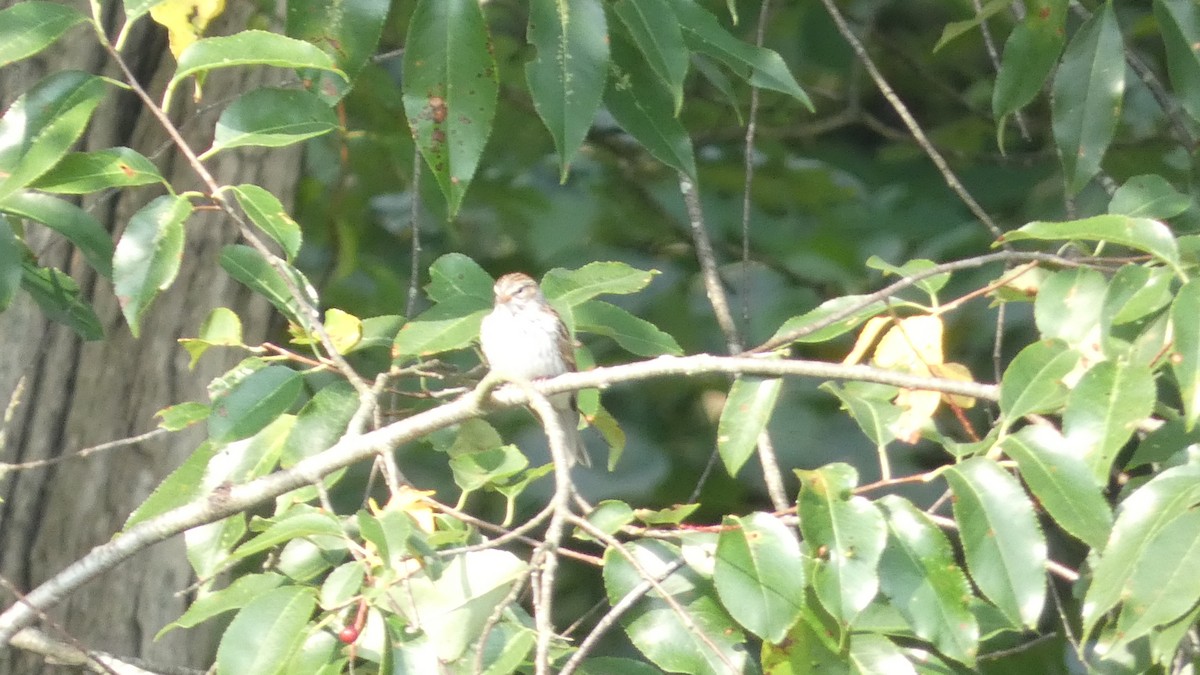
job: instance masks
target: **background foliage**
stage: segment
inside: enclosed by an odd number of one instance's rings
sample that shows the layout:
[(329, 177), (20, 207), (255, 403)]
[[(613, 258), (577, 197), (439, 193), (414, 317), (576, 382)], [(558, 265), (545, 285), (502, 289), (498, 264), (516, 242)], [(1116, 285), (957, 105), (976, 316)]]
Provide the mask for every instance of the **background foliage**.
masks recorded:
[[(1200, 16), (1190, 0), (1131, 3), (1004, 2), (696, 3), (691, 0), (305, 1), (259, 10), (242, 33), (200, 37), (220, 5), (126, 0), (124, 28), (107, 36), (92, 11), (30, 0), (0, 12), (0, 66), (85, 38), (116, 60), (133, 24), (147, 14), (168, 29), (178, 68), (140, 103), (170, 111), (187, 95), (222, 109), (208, 148), (191, 148), (200, 188), (171, 185), (150, 153), (124, 147), (72, 152), (102, 99), (144, 84), (76, 71), (52, 71), (3, 113), (0, 131), (0, 308), (25, 295), (88, 341), (111, 338), (70, 276), (41, 264), (25, 233), (44, 226), (67, 239), (114, 290), (133, 335), (177, 273), (194, 210), (225, 210), (230, 234), (213, 267), (269, 300), (288, 323), (269, 344), (244, 344), (239, 316), (227, 309), (192, 318), (195, 335), (180, 346), (194, 362), (211, 350), (241, 350), (246, 360), (209, 385), (209, 401), (162, 401), (165, 429), (206, 424), (208, 438), (124, 524), (124, 542), (236, 485), (259, 506), (190, 522), (185, 535), (198, 598), (167, 631), (228, 620), (215, 660), (217, 672), (652, 672), (1193, 672), (1197, 646), (1200, 473), (1193, 448), (1200, 409), (1200, 316), (1193, 161), (1200, 110)], [(485, 374), (473, 345), (495, 275), (516, 269), (534, 272), (579, 339), (578, 361), (589, 369), (665, 355), (751, 351), (762, 365), (696, 366), (684, 378), (646, 379), (580, 393), (596, 469), (552, 472), (542, 430), (521, 410), (469, 414), (407, 436), (360, 435), (432, 418)], [(205, 167), (246, 146), (278, 147), (305, 142), (305, 170), (294, 208), (258, 185), (219, 185)], [(205, 101), (203, 81), (220, 68), (271, 68), (296, 74), (284, 87), (251, 89), (233, 100)], [(156, 196), (112, 234), (76, 202), (76, 196), (138, 189)], [(325, 460), (341, 447), (370, 458), (375, 438), (392, 438), (376, 463)], [(0, 618), (0, 636), (25, 621), (16, 602)], [(933, 379), (924, 391), (887, 378), (890, 372)], [(784, 371), (802, 358), (835, 365), (824, 370)]]

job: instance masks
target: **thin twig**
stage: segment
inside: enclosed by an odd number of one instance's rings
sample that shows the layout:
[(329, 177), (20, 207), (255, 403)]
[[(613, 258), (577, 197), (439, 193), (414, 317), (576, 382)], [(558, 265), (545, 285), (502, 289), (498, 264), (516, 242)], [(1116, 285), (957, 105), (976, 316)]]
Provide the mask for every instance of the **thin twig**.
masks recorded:
[[(998, 73), (1001, 68), (1001, 62), (998, 50), (987, 20), (983, 18), (980, 22), (980, 29), (984, 44), (994, 71)], [(1022, 112), (1018, 110), (1013, 115), (1019, 131), (1023, 139), (1028, 142), (1032, 139), (1027, 124)], [(977, 16), (983, 13), (982, 0), (971, 0)]]
[(420, 274), (420, 255), (421, 251), (419, 222), (420, 218), (420, 178), (422, 170), (421, 156), (419, 150), (414, 146), (413, 156), (412, 179), (410, 189), (410, 230), (412, 239), (410, 273), (410, 277), (406, 303), (406, 317), (411, 320), (414, 315), (418, 293)]
[(169, 433), (167, 429), (158, 428), (140, 435), (112, 441), (82, 449), (74, 453), (61, 455), (49, 459), (37, 460), (20, 463), (0, 463), (0, 476), (10, 471), (38, 468), (55, 465), (69, 460), (85, 458), (93, 454), (109, 450), (131, 446)]
[[(757, 127), (760, 99), (759, 87), (751, 85), (750, 100), (744, 141), (743, 162), (744, 185), (743, 191), (741, 233), (742, 241), (741, 271), (742, 281), (741, 298), (743, 326), (749, 326), (750, 316), (750, 226), (751, 198), (754, 170), (755, 139)], [(756, 29), (756, 46), (762, 47), (764, 40), (765, 25), (770, 9), (770, 0), (763, 0), (761, 4)]]

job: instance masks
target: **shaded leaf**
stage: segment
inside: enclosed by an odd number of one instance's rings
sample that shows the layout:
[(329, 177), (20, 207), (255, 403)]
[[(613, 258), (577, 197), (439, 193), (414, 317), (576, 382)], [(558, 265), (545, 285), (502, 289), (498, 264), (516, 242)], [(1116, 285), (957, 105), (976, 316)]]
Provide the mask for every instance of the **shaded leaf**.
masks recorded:
[(1172, 304), (1170, 313), (1174, 335), (1174, 356), (1170, 361), (1182, 398), (1186, 428), (1190, 431), (1200, 417), (1200, 279), (1193, 279), (1180, 288)]
[(1136, 218), (1165, 219), (1180, 215), (1194, 203), (1190, 196), (1179, 193), (1165, 178), (1156, 174), (1133, 176), (1117, 189), (1109, 203), (1108, 212)]
[(728, 394), (719, 420), (717, 438), (717, 448), (729, 474), (735, 477), (755, 450), (758, 438), (766, 427), (774, 410), (783, 382), (781, 378), (772, 379), (748, 376), (741, 376), (736, 378)]
[(105, 336), (99, 320), (91, 306), (83, 300), (78, 286), (70, 276), (56, 269), (38, 267), (27, 260), (22, 265), (21, 287), (31, 296), (48, 318), (68, 326), (85, 340), (99, 340)]
[(158, 427), (171, 431), (178, 431), (198, 422), (207, 419), (211, 412), (210, 406), (197, 402), (185, 402), (162, 409), (154, 415), (162, 419)]
[(168, 632), (176, 628), (190, 628), (223, 613), (244, 607), (253, 600), (269, 591), (279, 587), (286, 581), (285, 576), (272, 572), (256, 574), (248, 574), (235, 579), (227, 587), (196, 599), (179, 618), (163, 627), (155, 636), (156, 641)]
[(99, 220), (75, 204), (47, 195), (22, 190), (10, 196), (0, 203), (0, 210), (39, 222), (65, 237), (79, 250), (90, 265), (101, 275), (111, 278), (114, 247), (111, 237)]
[(613, 4), (614, 11), (626, 28), (632, 41), (639, 49), (649, 67), (667, 87), (673, 99), (676, 113), (681, 109), (683, 101), (683, 85), (688, 67), (688, 52), (684, 44), (681, 28), (667, 0), (619, 0)]
[(1200, 42), (1200, 15), (1194, 3), (1188, 0), (1154, 0), (1154, 13), (1166, 52), (1168, 71), (1173, 89), (1178, 96), (1183, 107), (1194, 120), (1200, 120), (1200, 57), (1197, 53), (1195, 45)]
[[(1005, 44), (993, 92), (992, 105), (993, 114), (1000, 120), (1026, 106), (1040, 93), (1046, 80), (1058, 62), (1064, 43), (1067, 3), (1060, 0), (1037, 0), (1026, 4), (1025, 18), (1013, 30)], [(1003, 124), (997, 126), (1002, 133)]]
[(575, 328), (579, 332), (585, 332), (610, 337), (626, 350), (639, 356), (651, 357), (665, 354), (678, 355), (682, 354), (682, 349), (672, 336), (660, 330), (649, 322), (639, 318), (625, 310), (609, 303), (597, 300), (591, 300), (574, 307)]
[(301, 409), (284, 445), (280, 466), (288, 468), (301, 460), (314, 455), (333, 446), (342, 436), (359, 405), (357, 393), (347, 381), (342, 380), (323, 387)]
[(316, 94), (296, 89), (262, 88), (244, 93), (224, 110), (217, 122), (212, 147), (199, 156), (205, 160), (220, 151), (245, 146), (282, 147), (324, 134), (339, 127), (337, 116), (325, 101)]
[(718, 540), (713, 580), (722, 604), (740, 624), (767, 642), (780, 642), (798, 618), (804, 603), (805, 589), (800, 546), (795, 532), (772, 515), (760, 512), (744, 517), (726, 517)]
[(132, 333), (136, 338), (139, 334), (141, 318), (152, 300), (174, 281), (182, 261), (184, 241), (184, 223), (194, 210), (191, 203), (181, 196), (164, 195), (155, 199), (134, 214), (117, 244), (113, 256), (114, 291)]
[[(303, 327), (309, 324), (283, 278), (273, 265), (258, 251), (246, 245), (228, 245), (223, 248), (220, 257), (220, 265), (232, 277), (255, 292), (263, 296), (285, 315), (290, 321)], [(315, 294), (310, 283), (298, 270), (281, 261), (294, 284), (305, 295), (309, 305), (315, 305)]]
[(210, 437), (214, 442), (222, 443), (250, 437), (263, 429), (292, 406), (304, 385), (301, 375), (292, 369), (279, 365), (273, 365), (255, 371), (236, 384), (227, 392), (214, 398), (213, 411), (208, 424)]
[(50, 45), (73, 26), (87, 21), (87, 17), (72, 7), (52, 2), (44, 2), (36, 0), (29, 0), (12, 5), (0, 12), (0, 67), (36, 54)]
[(0, 215), (0, 313), (9, 307), (21, 283), (22, 275), (22, 265), (25, 255), (24, 245), (17, 238), (8, 220)]

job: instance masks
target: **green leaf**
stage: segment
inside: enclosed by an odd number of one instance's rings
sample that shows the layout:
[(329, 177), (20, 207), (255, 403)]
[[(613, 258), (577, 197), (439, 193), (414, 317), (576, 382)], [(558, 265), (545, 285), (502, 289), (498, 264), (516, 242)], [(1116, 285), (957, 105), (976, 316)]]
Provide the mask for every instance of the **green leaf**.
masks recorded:
[(1022, 349), (1005, 370), (1000, 386), (1000, 408), (1005, 418), (1001, 421), (1006, 428), (1030, 413), (1051, 412), (1056, 410), (1066, 401), (1068, 390), (1062, 379), (1074, 369), (1080, 358), (1080, 354), (1069, 348), (1060, 340), (1043, 340), (1032, 344)]
[(292, 466), (301, 460), (314, 455), (331, 447), (342, 437), (359, 404), (357, 393), (349, 383), (343, 380), (329, 384), (316, 393), (298, 413), (296, 422), (285, 443), (281, 463), (284, 468)]
[(1200, 15), (1194, 3), (1189, 0), (1154, 0), (1154, 12), (1166, 52), (1168, 71), (1173, 89), (1183, 107), (1194, 120), (1200, 121), (1200, 56), (1196, 51), (1195, 45), (1200, 42)]
[(1155, 174), (1148, 174), (1131, 177), (1114, 193), (1108, 207), (1108, 213), (1123, 215), (1136, 218), (1165, 219), (1179, 215), (1191, 207), (1193, 201), (1191, 197), (1180, 193), (1162, 176)]
[(1003, 239), (1010, 242), (1026, 239), (1053, 241), (1083, 240), (1092, 241), (1105, 241), (1143, 251), (1158, 258), (1176, 270), (1180, 270), (1180, 256), (1177, 242), (1169, 228), (1159, 221), (1118, 215), (1102, 215), (1073, 221), (1059, 222), (1031, 222), (1019, 229), (1005, 233)]
[(327, 52), (336, 59), (339, 68), (351, 76), (355, 76), (375, 53), (388, 12), (389, 4), (386, 0), (290, 0), (287, 4), (286, 31), (288, 35), (325, 48)]
[(953, 505), (968, 568), (978, 588), (1015, 624), (1033, 628), (1041, 616), (1046, 594), (1045, 566), (1047, 559), (1047, 547), (1032, 505), (1019, 483), (992, 460), (976, 456), (952, 467), (945, 474), (954, 495)]
[(306, 68), (329, 71), (345, 78), (345, 74), (336, 68), (332, 58), (310, 43), (262, 30), (246, 30), (230, 36), (203, 38), (191, 44), (180, 54), (175, 72), (167, 87), (163, 100), (170, 100), (174, 88), (185, 78), (221, 68), (251, 65), (263, 65), (284, 68)]
[(1053, 132), (1063, 168), (1067, 192), (1072, 195), (1078, 193), (1099, 171), (1102, 158), (1112, 140), (1119, 116), (1124, 89), (1125, 59), (1122, 38), (1111, 1), (1103, 5), (1080, 27), (1067, 46), (1053, 83), (1052, 111)]
[(1095, 342), (1097, 329), (1099, 325), (1103, 298), (1107, 291), (1106, 280), (1100, 272), (1085, 267), (1054, 272), (1040, 284), (1034, 308), (1036, 324), (1043, 338), (1059, 339), (1085, 354)]
[(609, 55), (607, 26), (604, 10), (599, 0), (530, 0), (527, 41), (537, 49), (535, 58), (526, 63), (526, 76), (535, 108), (551, 135), (560, 158), (560, 178), (565, 181), (571, 161), (582, 144), (599, 108), (607, 77)]
[[(635, 646), (662, 670), (703, 675), (723, 675), (743, 672), (748, 662), (742, 632), (717, 602), (712, 585), (686, 565), (662, 578), (681, 554), (676, 546), (657, 540), (639, 540), (624, 547), (653, 578), (660, 579), (659, 586), (679, 604), (690, 621), (690, 626), (663, 599), (658, 590), (652, 590), (643, 596), (620, 618), (627, 634)], [(643, 577), (624, 556), (611, 547), (604, 554), (604, 583), (610, 603), (616, 604), (643, 582)]]
[(620, 126), (643, 146), (656, 159), (695, 180), (697, 174), (693, 147), (687, 131), (675, 115), (675, 106), (672, 96), (622, 32), (616, 31), (610, 34), (612, 67), (611, 82), (604, 96), (605, 106)]
[(800, 530), (809, 549), (816, 552), (812, 581), (812, 585), (819, 600), (832, 617), (844, 626), (852, 625), (857, 616), (875, 597), (879, 588), (878, 564), (887, 539), (887, 529), (882, 515), (872, 503), (852, 492), (858, 481), (857, 471), (847, 463), (833, 463), (812, 471), (795, 470), (802, 484), (797, 506), (801, 522)]
[(490, 46), (490, 39), (480, 4), (475, 0), (419, 0), (411, 17), (403, 60), (403, 103), (412, 134), (448, 203), (449, 217), (453, 218), (474, 175), (492, 128), (498, 92), (496, 65)]
[(340, 537), (344, 534), (340, 520), (326, 512), (308, 511), (296, 515), (288, 516), (270, 524), (267, 529), (234, 550), (233, 557), (239, 559), (267, 551), (287, 542), (317, 536)]
[(295, 586), (285, 586), (260, 595), (239, 611), (223, 635), (217, 652), (216, 665), (218, 675), (277, 675), (302, 643), (305, 633), (304, 629), (316, 605), (311, 589)]
[(685, 42), (691, 50), (707, 55), (724, 63), (741, 77), (745, 77), (752, 86), (779, 91), (796, 99), (811, 112), (814, 108), (809, 98), (792, 76), (782, 58), (776, 52), (741, 41), (724, 29), (713, 14), (692, 0), (669, 0), (676, 13)]
[(196, 499), (209, 489), (204, 480), (209, 463), (216, 454), (218, 447), (209, 442), (204, 442), (176, 469), (170, 473), (134, 511), (125, 522), (123, 530), (127, 530), (137, 524), (155, 517)]
[(27, 261), (22, 264), (22, 273), (21, 286), (36, 302), (48, 318), (68, 326), (85, 340), (98, 340), (104, 338), (104, 332), (99, 320), (91, 306), (82, 299), (78, 286), (70, 276), (56, 269), (36, 267), (33, 263)]
[(464, 297), (460, 300), (439, 303), (405, 325), (396, 336), (394, 352), (397, 357), (425, 356), (467, 347), (478, 338), (481, 321), (490, 308), (480, 308), (478, 299)]
[(948, 43), (981, 25), (993, 16), (1011, 7), (1009, 0), (991, 0), (986, 4), (982, 5), (973, 18), (949, 23), (944, 27), (941, 36), (933, 49), (935, 53)]
[(776, 332), (772, 340), (800, 331), (808, 331), (810, 326), (825, 322), (829, 316), (839, 315), (853, 307), (859, 307), (846, 317), (795, 338), (794, 342), (805, 343), (814, 343), (825, 342), (855, 329), (867, 320), (888, 310), (889, 305), (880, 301), (869, 303), (865, 306), (861, 306), (866, 296), (852, 295), (835, 298), (824, 302), (816, 308), (798, 316), (788, 319)]
[(659, 329), (649, 322), (639, 318), (627, 311), (609, 303), (598, 300), (591, 300), (574, 307), (575, 328), (577, 332), (585, 332), (609, 337), (615, 340), (621, 347), (638, 356), (651, 357), (666, 354), (677, 355), (682, 354), (682, 349), (673, 337)]
[(0, 176), (5, 176), (0, 183), (0, 203), (51, 169), (67, 152), (82, 134), (106, 90), (105, 81), (85, 72), (66, 70), (56, 72), (41, 80), (15, 102), (0, 119)]
[(543, 279), (541, 286), (547, 297), (573, 308), (602, 294), (628, 294), (637, 292), (645, 288), (659, 272), (655, 270), (641, 270), (620, 262), (593, 262), (574, 270), (568, 270), (557, 268), (550, 270)]
[(1185, 465), (1165, 470), (1134, 491), (1118, 506), (1115, 522), (1107, 544), (1092, 568), (1092, 579), (1085, 596), (1081, 615), (1085, 637), (1091, 634), (1099, 620), (1127, 594), (1131, 579), (1142, 564), (1151, 563), (1153, 568), (1163, 572), (1164, 561), (1151, 561), (1147, 554), (1150, 545), (1164, 528), (1178, 517), (1192, 510), (1200, 500), (1200, 466)]
[(993, 113), (999, 121), (1026, 106), (1042, 91), (1045, 82), (1058, 62), (1064, 43), (1067, 2), (1060, 0), (1038, 0), (1026, 3), (1025, 19), (1014, 28), (1005, 44), (993, 92), (992, 105)]
[(73, 7), (52, 2), (44, 2), (35, 0), (16, 3), (0, 12), (0, 68), (38, 53), (54, 42), (73, 26), (88, 21), (86, 17)]
[(1153, 374), (1148, 366), (1123, 362), (1103, 361), (1091, 367), (1082, 377), (1069, 394), (1063, 419), (1063, 433), (1069, 446), (1077, 452), (1083, 451), (1083, 458), (1092, 471), (1097, 484), (1107, 484), (1112, 464), (1139, 424), (1151, 415), (1157, 398), (1157, 392)]
[(146, 13), (155, 6), (165, 1), (163, 0), (122, 0), (125, 13), (125, 19), (127, 23), (132, 22)]
[(183, 338), (179, 341), (191, 357), (189, 364), (189, 369), (194, 368), (201, 356), (212, 346), (243, 346), (242, 328), (240, 319), (233, 311), (223, 307), (217, 307), (212, 310), (201, 325), (198, 338)]
[(490, 485), (502, 484), (528, 467), (529, 461), (515, 445), (503, 445), (482, 450), (453, 456), (449, 463), (454, 476), (455, 483), (465, 492), (471, 492)]
[(246, 146), (282, 147), (324, 134), (339, 127), (337, 116), (327, 103), (318, 95), (304, 90), (295, 89), (261, 88), (244, 93), (224, 110), (217, 122), (212, 147), (200, 155), (200, 159), (206, 159), (223, 150)]
[[(866, 262), (866, 266), (902, 278), (911, 278), (937, 267), (937, 263), (931, 260), (918, 258), (909, 260), (898, 266), (890, 263), (878, 256), (872, 255)], [(950, 273), (943, 273), (925, 277), (915, 282), (915, 286), (929, 295), (932, 300), (936, 300), (937, 294), (949, 281), (951, 277)]]
[(332, 570), (320, 588), (319, 603), (323, 609), (332, 610), (342, 607), (360, 592), (365, 576), (364, 563), (355, 560), (344, 564)]
[(0, 215), (0, 313), (9, 307), (21, 283), (22, 275), (22, 265), (25, 255), (25, 249), (22, 242), (18, 240), (8, 220)]
[(1195, 573), (1200, 566), (1200, 511), (1191, 510), (1166, 523), (1147, 544), (1139, 564), (1135, 566), (1126, 587), (1128, 591), (1122, 598), (1123, 606), (1117, 625), (1122, 643), (1127, 644), (1149, 633), (1156, 628), (1173, 622), (1193, 609), (1200, 597), (1200, 576)]
[(1109, 282), (1100, 313), (1100, 324), (1103, 337), (1110, 338), (1113, 327), (1137, 321), (1157, 312), (1168, 305), (1173, 297), (1172, 276), (1167, 269), (1159, 267), (1148, 267), (1137, 264), (1127, 264), (1118, 269)]
[[(625, 502), (617, 500), (605, 500), (600, 502), (590, 511), (586, 514), (586, 518), (589, 523), (609, 535), (613, 535), (634, 520), (633, 509)], [(590, 535), (581, 530), (577, 530), (574, 534), (577, 538), (589, 541), (595, 540)]]
[(303, 387), (303, 378), (295, 371), (284, 366), (272, 365), (256, 371), (235, 384), (230, 391), (213, 399), (213, 411), (208, 424), (210, 438), (215, 442), (222, 443), (250, 437), (263, 429), (291, 407)]
[(1112, 525), (1112, 513), (1092, 470), (1073, 444), (1055, 429), (1045, 425), (1029, 425), (1016, 434), (1002, 439), (1001, 444), (1004, 453), (1016, 461), (1022, 477), (1032, 493), (1049, 514), (1066, 532), (1095, 549), (1102, 548), (1109, 535)]
[(184, 223), (194, 210), (191, 203), (184, 197), (165, 195), (155, 199), (134, 214), (116, 246), (113, 256), (114, 291), (132, 334), (137, 337), (140, 331), (140, 320), (153, 299), (173, 282), (181, 265), (184, 243)]
[(103, 276), (111, 278), (114, 247), (111, 237), (99, 220), (75, 204), (51, 196), (21, 190), (0, 202), (0, 210), (39, 222), (65, 237), (79, 250), (90, 265)]
[(211, 413), (211, 407), (198, 402), (185, 402), (162, 409), (154, 415), (162, 419), (158, 427), (171, 431), (178, 431), (208, 418)]
[(129, 148), (116, 147), (98, 151), (70, 153), (61, 159), (55, 166), (32, 183), (31, 187), (46, 192), (69, 194), (83, 194), (114, 187), (130, 187), (165, 182), (155, 165), (143, 155)]
[(969, 666), (973, 665), (978, 652), (980, 638), (979, 625), (968, 607), (972, 591), (965, 575), (956, 562), (954, 552), (947, 538), (929, 518), (905, 499), (895, 495), (886, 495), (879, 500), (887, 515), (890, 536), (880, 562), (880, 588), (904, 616), (917, 636), (932, 643), (940, 652)]
[[(292, 295), (281, 275), (261, 253), (251, 247), (243, 245), (228, 245), (223, 248), (220, 257), (220, 265), (232, 277), (255, 292), (263, 296), (285, 315), (289, 321), (303, 327), (309, 324), (302, 312), (299, 304)], [(303, 293), (311, 307), (316, 305), (315, 293), (310, 283), (299, 271), (284, 263), (286, 269), (296, 287)]]
[(641, 508), (634, 510), (635, 517), (648, 525), (676, 525), (680, 524), (699, 508), (700, 504), (694, 503), (690, 504), (684, 504), (656, 510)]
[(258, 227), (274, 241), (281, 246), (289, 260), (295, 257), (302, 243), (302, 235), (299, 224), (290, 217), (277, 197), (265, 189), (253, 184), (244, 184), (231, 189), (241, 207), (254, 223)]
[(768, 513), (753, 513), (745, 517), (726, 517), (718, 540), (713, 578), (716, 589), (723, 605), (740, 624), (767, 642), (780, 642), (798, 617), (804, 604), (805, 590), (800, 546), (795, 531)]
[(879, 451), (896, 438), (894, 427), (901, 414), (901, 409), (892, 402), (897, 393), (897, 389), (890, 386), (859, 382), (847, 382), (843, 387), (827, 381), (819, 387), (837, 396), (842, 405), (842, 409), (847, 411)]
[(163, 627), (155, 636), (156, 641), (168, 632), (176, 628), (191, 628), (209, 619), (229, 611), (242, 608), (256, 598), (282, 585), (286, 580), (285, 576), (272, 572), (249, 574), (235, 579), (228, 587), (208, 594), (196, 599), (178, 619)]
[(674, 109), (677, 115), (683, 104), (683, 84), (688, 70), (688, 52), (685, 46), (681, 29), (667, 0), (619, 0), (613, 4), (613, 9), (628, 31), (629, 36), (642, 54), (648, 67), (668, 89), (674, 102)]
[(780, 378), (769, 379), (749, 376), (741, 376), (736, 378), (729, 392), (719, 420), (717, 439), (717, 448), (729, 474), (735, 477), (755, 450), (758, 438), (766, 427), (774, 410), (783, 382)]
[(1200, 279), (1193, 279), (1180, 288), (1172, 304), (1170, 313), (1174, 335), (1174, 354), (1171, 360), (1172, 369), (1179, 386), (1184, 409), (1184, 417), (1187, 430), (1194, 428), (1200, 416)]
[(464, 296), (478, 301), (478, 308), (490, 307), (493, 301), (493, 279), (472, 259), (460, 253), (450, 253), (440, 256), (430, 267), (431, 282), (425, 288), (429, 299), (437, 303), (461, 300)]

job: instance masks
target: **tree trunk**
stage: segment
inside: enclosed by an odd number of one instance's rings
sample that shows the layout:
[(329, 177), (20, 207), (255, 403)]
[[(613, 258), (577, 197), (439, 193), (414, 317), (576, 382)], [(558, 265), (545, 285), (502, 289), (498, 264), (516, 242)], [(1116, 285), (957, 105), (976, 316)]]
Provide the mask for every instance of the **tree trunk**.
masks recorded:
[[(187, 222), (187, 245), (178, 278), (145, 315), (139, 340), (132, 338), (113, 295), (111, 281), (97, 276), (64, 239), (31, 223), (26, 237), (42, 264), (69, 271), (89, 296), (106, 331), (104, 341), (84, 343), (70, 329), (46, 320), (28, 298), (19, 298), (0, 320), (0, 407), (19, 391), (0, 461), (23, 462), (68, 456), (79, 449), (153, 430), (156, 410), (187, 400), (206, 401), (205, 384), (242, 358), (229, 350), (212, 350), (192, 372), (177, 338), (193, 336), (212, 307), (228, 306), (242, 318), (247, 343), (264, 340), (271, 320), (270, 306), (225, 275), (216, 263), (221, 246), (237, 241), (236, 229), (217, 212), (199, 212)], [(198, 445), (204, 434), (183, 432), (45, 467), (12, 472), (0, 479), (0, 576), (26, 592), (119, 531), (131, 511)], [(142, 553), (75, 594), (50, 614), (53, 624), (42, 624), (48, 634), (119, 655), (137, 656), (156, 663), (201, 666), (211, 661), (215, 632), (177, 631), (154, 643), (155, 633), (185, 610), (193, 577), (179, 537)], [(96, 113), (81, 145), (87, 150), (126, 145), (153, 159), (177, 191), (201, 189), (194, 173), (134, 95), (114, 88)], [(45, 74), (69, 67), (121, 77), (87, 28), (80, 26), (40, 56), (0, 71), (0, 103), (4, 108)], [(173, 116), (193, 148), (206, 149), (217, 114), (233, 96), (286, 75), (263, 67), (214, 73), (204, 84), (204, 100), (196, 104), (181, 90), (185, 108)], [(289, 203), (301, 163), (295, 150), (263, 152), (224, 153), (208, 165), (220, 182), (259, 184)], [(128, 44), (126, 58), (155, 98), (175, 67), (162, 32), (145, 17)], [(161, 192), (161, 187), (90, 196), (83, 204), (118, 238), (131, 214)], [(0, 675), (56, 672), (39, 657), (0, 649)], [(212, 35), (243, 29), (255, 5), (231, 2)], [(16, 600), (9, 590), (0, 588), (5, 607)], [(113, 13), (119, 3), (104, 3)]]

